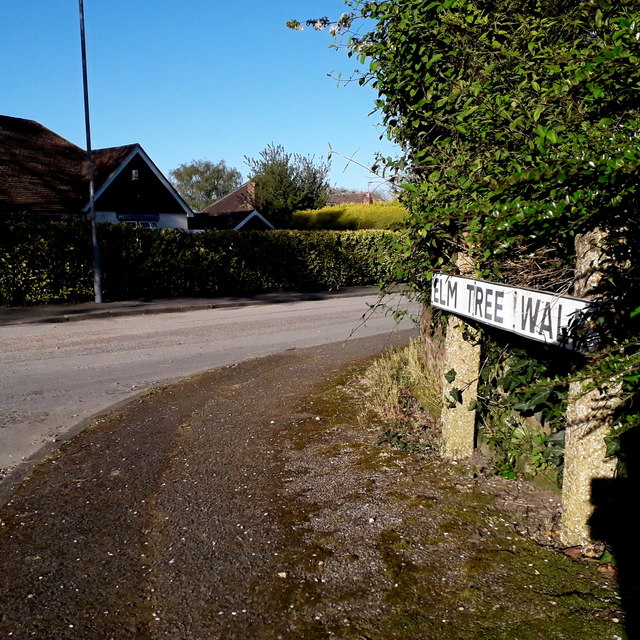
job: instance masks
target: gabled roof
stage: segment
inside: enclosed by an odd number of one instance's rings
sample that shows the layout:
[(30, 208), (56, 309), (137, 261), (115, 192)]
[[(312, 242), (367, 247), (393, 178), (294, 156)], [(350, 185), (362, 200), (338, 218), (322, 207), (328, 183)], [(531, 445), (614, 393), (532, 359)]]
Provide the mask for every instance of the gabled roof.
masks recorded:
[(380, 202), (384, 201), (382, 198), (370, 192), (334, 192), (329, 194), (327, 201), (327, 206), (333, 206), (347, 204), (372, 204), (375, 202)]
[(273, 230), (276, 228), (261, 214), (255, 210), (250, 212), (238, 212), (224, 213), (210, 216), (203, 213), (196, 213), (193, 217), (189, 219), (189, 229), (198, 230), (224, 231), (229, 230)]
[[(136, 144), (101, 149), (93, 151), (94, 165), (95, 198), (96, 202), (114, 182), (125, 168), (131, 164), (134, 165), (133, 160), (137, 155), (170, 194), (184, 212), (190, 217), (193, 213), (188, 205), (173, 186), (162, 173), (141, 146)], [(82, 210), (86, 211), (90, 210), (88, 202)]]
[(247, 216), (239, 223), (234, 228), (234, 230), (239, 230), (244, 228), (251, 229), (249, 228), (262, 229), (263, 225), (271, 230), (275, 230), (275, 226), (270, 222), (260, 213), (255, 210)]
[(82, 171), (86, 154), (82, 149), (34, 121), (0, 115), (0, 208), (6, 211), (33, 210), (61, 211), (79, 211), (88, 197), (88, 190), (84, 188)]
[(213, 216), (240, 212), (249, 213), (256, 209), (255, 187), (255, 183), (251, 181), (247, 181), (235, 190), (201, 211), (200, 213)]
[(276, 229), (257, 209), (256, 194), (256, 184), (252, 181), (247, 181), (238, 188), (198, 213), (196, 213), (190, 223), (190, 228), (197, 229), (223, 230)]
[(94, 170), (94, 179), (95, 185), (103, 185), (109, 178), (127, 159), (132, 153), (140, 147), (137, 143), (129, 145), (93, 150)]
[[(78, 213), (88, 210), (89, 193), (86, 151), (34, 121), (0, 115), (0, 211), (24, 211)], [(159, 170), (139, 144), (93, 150), (95, 199), (99, 199), (128, 164), (139, 155), (135, 166), (142, 166), (155, 175), (165, 189), (166, 198), (187, 215), (192, 215), (191, 210), (174, 188)]]

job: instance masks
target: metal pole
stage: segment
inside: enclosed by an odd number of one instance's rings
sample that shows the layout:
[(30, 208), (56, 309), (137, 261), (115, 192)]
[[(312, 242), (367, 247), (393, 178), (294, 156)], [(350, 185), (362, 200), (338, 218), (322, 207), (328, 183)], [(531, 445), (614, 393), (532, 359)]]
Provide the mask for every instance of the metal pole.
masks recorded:
[(85, 121), (87, 153), (89, 188), (89, 203), (92, 232), (94, 287), (95, 303), (102, 303), (102, 278), (100, 252), (98, 241), (95, 208), (94, 185), (94, 167), (92, 154), (90, 124), (87, 69), (86, 56), (85, 28), (84, 13), (84, 5), (83, 0), (79, 0), (80, 26), (82, 61), (84, 100)]

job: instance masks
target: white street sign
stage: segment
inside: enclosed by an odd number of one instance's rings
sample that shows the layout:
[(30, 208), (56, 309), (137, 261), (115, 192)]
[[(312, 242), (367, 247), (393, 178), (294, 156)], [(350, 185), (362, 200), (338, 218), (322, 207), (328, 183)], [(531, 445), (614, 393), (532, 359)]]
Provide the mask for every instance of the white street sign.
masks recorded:
[(576, 322), (579, 315), (589, 308), (589, 301), (577, 298), (498, 284), (464, 277), (435, 274), (432, 280), (431, 303), (435, 307), (535, 340), (572, 349), (583, 350), (575, 345), (569, 338), (569, 330)]

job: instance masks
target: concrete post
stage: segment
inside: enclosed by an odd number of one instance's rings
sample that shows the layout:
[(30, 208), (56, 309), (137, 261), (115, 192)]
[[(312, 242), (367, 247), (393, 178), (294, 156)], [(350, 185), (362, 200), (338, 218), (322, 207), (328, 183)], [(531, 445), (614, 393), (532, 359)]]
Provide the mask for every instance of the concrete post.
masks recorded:
[[(605, 459), (605, 438), (610, 429), (614, 411), (620, 400), (615, 390), (600, 391), (596, 388), (584, 394), (583, 390), (588, 381), (583, 381), (570, 384), (565, 447), (565, 462), (562, 492), (561, 542), (568, 546), (578, 546), (590, 543), (589, 519), (593, 511), (591, 500), (592, 481), (596, 478), (612, 478), (615, 471), (615, 460)], [(607, 269), (607, 257), (604, 251), (606, 244), (606, 234), (598, 229), (577, 237), (575, 242), (577, 259), (575, 292), (577, 296), (586, 298), (593, 297)]]
[[(475, 444), (475, 432), (476, 410), (469, 410), (470, 403), (477, 399), (477, 390), (480, 367), (481, 346), (480, 341), (480, 332), (456, 316), (449, 316), (444, 345), (444, 356), (442, 390), (442, 405), (441, 422), (442, 426), (441, 445), (441, 452), (444, 457), (451, 459), (462, 459), (472, 456)], [(473, 263), (467, 254), (460, 253), (457, 262), (458, 269), (462, 275), (471, 275), (473, 271)], [(456, 402), (450, 393), (453, 389), (461, 390), (462, 403)], [(455, 371), (455, 377), (450, 383), (445, 377), (451, 371)]]
[[(480, 363), (480, 351), (479, 332), (455, 316), (449, 316), (444, 346), (445, 354), (444, 375), (451, 371), (455, 371), (455, 379), (451, 382), (443, 380), (443, 387), (441, 421), (442, 425), (441, 452), (444, 457), (451, 459), (461, 459), (469, 457), (473, 454), (475, 442), (475, 428), (476, 410), (469, 410), (470, 403), (477, 399), (477, 391)], [(462, 403), (456, 403), (451, 395), (453, 389), (462, 390)]]
[(582, 390), (585, 382), (577, 382), (570, 385), (565, 446), (565, 464), (563, 477), (562, 500), (561, 541), (565, 546), (576, 546), (588, 544), (590, 540), (589, 520), (593, 512), (591, 497), (592, 481), (596, 478), (612, 478), (615, 471), (615, 460), (605, 458), (605, 445), (604, 438), (610, 430), (612, 413), (618, 401), (615, 392), (607, 394), (596, 389), (584, 394)]

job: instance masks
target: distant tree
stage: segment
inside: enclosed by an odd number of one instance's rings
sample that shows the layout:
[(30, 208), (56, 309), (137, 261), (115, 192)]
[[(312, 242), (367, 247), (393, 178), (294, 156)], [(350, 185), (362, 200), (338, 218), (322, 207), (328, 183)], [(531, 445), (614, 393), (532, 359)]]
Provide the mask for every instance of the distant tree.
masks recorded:
[(193, 160), (192, 162), (183, 164), (169, 173), (171, 183), (194, 211), (200, 211), (240, 186), (241, 182), (241, 174), (237, 169), (227, 166), (224, 159), (215, 164), (207, 160)]
[(287, 153), (281, 145), (269, 144), (259, 155), (258, 159), (245, 158), (251, 180), (256, 183), (256, 198), (261, 212), (276, 226), (285, 228), (291, 226), (293, 212), (302, 209), (316, 209), (325, 205), (329, 191), (328, 175), (330, 167), (329, 162), (315, 163), (313, 157)]

